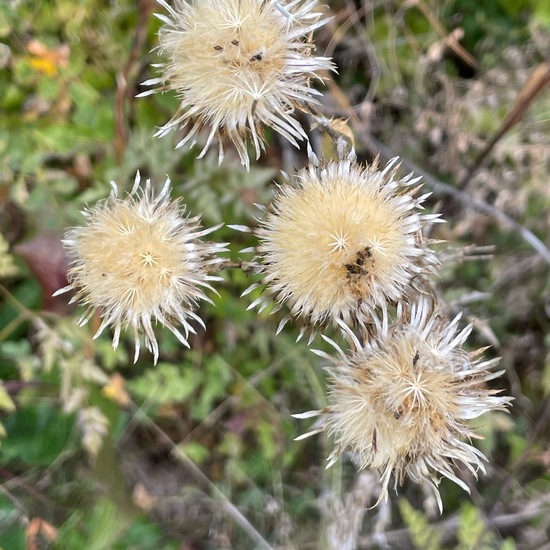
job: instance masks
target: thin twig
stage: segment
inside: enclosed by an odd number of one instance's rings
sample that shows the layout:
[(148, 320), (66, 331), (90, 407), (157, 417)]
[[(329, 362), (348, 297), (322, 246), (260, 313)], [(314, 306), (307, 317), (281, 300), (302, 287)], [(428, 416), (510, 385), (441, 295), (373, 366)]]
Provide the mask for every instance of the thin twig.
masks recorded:
[[(550, 504), (550, 496), (546, 494), (537, 500), (529, 502), (521, 511), (509, 514), (502, 514), (488, 519), (486, 527), (496, 530), (510, 530), (515, 527), (523, 525), (544, 513), (548, 513), (547, 509)], [(429, 525), (441, 533), (441, 544), (449, 543), (455, 536), (461, 524), (461, 517), (458, 515), (453, 515), (452, 517)], [(398, 548), (409, 547), (410, 543), (406, 545), (405, 541), (410, 541), (410, 533), (408, 528), (403, 528), (383, 533), (383, 537), (385, 542), (389, 548)], [(369, 535), (360, 539), (358, 548), (371, 548), (379, 544), (381, 537), (379, 533), (378, 535)]]
[(510, 470), (495, 499), (488, 515), (489, 519), (495, 517), (501, 505), (509, 491), (512, 483), (517, 481), (517, 474), (532, 455), (534, 445), (539, 439), (541, 435), (547, 433), (547, 429), (550, 421), (550, 398), (547, 397), (544, 401), (542, 409), (534, 428), (529, 435), (524, 449), (520, 456), (518, 457)]
[(459, 189), (464, 190), (467, 186), (472, 177), (495, 146), (498, 141), (514, 126), (521, 120), (532, 103), (544, 88), (544, 87), (550, 83), (550, 63), (541, 63), (535, 70), (527, 82), (520, 91), (514, 103), (500, 127), (489, 142), (480, 153), (474, 161), (464, 176), (455, 186)]
[[(422, 176), (427, 185), (438, 195), (450, 196), (465, 206), (483, 212), (496, 219), (504, 225), (518, 232), (521, 238), (526, 242), (550, 265), (550, 249), (535, 235), (531, 231), (511, 217), (495, 207), (477, 199), (470, 194), (442, 182), (408, 159), (401, 157), (402, 163), (406, 170), (412, 171)], [(331, 89), (331, 93), (349, 116), (354, 128), (355, 133), (364, 145), (375, 154), (379, 154), (387, 160), (399, 155), (368, 133), (357, 114), (352, 108), (347, 98), (335, 82), (327, 79), (327, 86)]]
[(153, 430), (160, 440), (172, 449), (174, 458), (187, 468), (190, 474), (203, 486), (212, 492), (221, 505), (223, 510), (231, 517), (236, 524), (240, 526), (243, 530), (257, 546), (261, 550), (268, 550), (273, 548), (252, 525), (248, 520), (228, 498), (208, 477), (165, 432), (133, 403), (132, 405), (133, 413), (149, 428)]
[(437, 34), (444, 39), (446, 46), (452, 50), (457, 57), (475, 71), (479, 70), (479, 64), (476, 58), (462, 46), (460, 44), (453, 36), (453, 33), (449, 34), (446, 29), (441, 23), (425, 2), (421, 0), (409, 0), (405, 5), (406, 8), (415, 7), (423, 14)]
[(137, 4), (138, 20), (132, 45), (129, 57), (121, 72), (117, 73), (117, 87), (115, 99), (115, 141), (114, 145), (116, 162), (121, 165), (126, 145), (126, 131), (125, 110), (124, 108), (127, 97), (129, 83), (134, 77), (135, 70), (139, 63), (141, 54), (147, 35), (147, 26), (150, 14), (153, 8), (153, 3), (149, 0), (138, 0)]
[[(495, 207), (474, 197), (468, 193), (442, 182), (430, 174), (408, 159), (402, 157), (402, 166), (408, 171), (412, 171), (421, 176), (426, 183), (433, 191), (437, 195), (442, 195), (449, 196), (461, 203), (463, 206), (477, 210), (489, 215), (510, 228), (518, 232), (522, 239), (527, 242), (550, 266), (550, 251), (542, 241), (533, 233), (523, 225), (502, 211)], [(363, 136), (368, 148), (372, 151), (378, 153), (387, 160), (398, 155), (394, 151), (371, 136)]]
[(230, 268), (234, 268), (243, 269), (243, 261), (239, 260), (235, 261), (229, 259), (225, 259), (220, 262), (207, 267), (207, 273), (215, 273), (224, 269)]
[[(4, 479), (1, 485), (3, 489), (9, 492), (12, 487), (17, 487), (23, 490), (47, 507), (52, 506), (52, 501), (45, 496), (35, 487), (26, 482), (22, 476), (15, 474), (4, 468), (0, 468), (0, 477)], [(27, 508), (21, 508), (23, 513)]]

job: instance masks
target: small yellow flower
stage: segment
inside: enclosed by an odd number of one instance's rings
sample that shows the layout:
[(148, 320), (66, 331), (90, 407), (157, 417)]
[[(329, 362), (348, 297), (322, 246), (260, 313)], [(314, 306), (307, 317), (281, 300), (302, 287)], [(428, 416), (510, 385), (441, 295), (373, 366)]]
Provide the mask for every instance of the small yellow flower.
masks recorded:
[[(148, 179), (144, 188), (140, 186), (140, 176), (138, 171), (131, 193), (124, 199), (119, 198), (116, 183), (108, 198), (83, 213), (89, 221), (86, 226), (68, 229), (64, 244), (72, 264), (67, 277), (71, 284), (59, 290), (56, 295), (73, 289), (76, 293), (73, 300), (88, 306), (79, 323), (83, 326), (98, 309), (102, 322), (94, 338), (110, 326), (114, 327), (113, 348), (118, 346), (121, 330), (130, 326), (135, 338), (135, 362), (139, 356), (140, 346), (139, 332), (143, 331), (147, 349), (153, 352), (155, 364), (158, 359), (159, 350), (152, 324), (157, 322), (170, 329), (184, 345), (188, 346), (187, 336), (195, 331), (188, 320), (195, 320), (204, 327), (203, 321), (192, 311), (200, 299), (212, 302), (204, 293), (201, 287), (213, 290), (209, 282), (222, 279), (210, 274), (222, 260), (216, 255), (225, 249), (223, 244), (205, 242), (198, 240), (221, 226), (200, 230), (200, 217), (183, 217), (184, 209), (177, 200), (170, 201), (170, 179), (156, 196)], [(178, 322), (183, 327), (184, 335), (175, 327)]]
[[(410, 175), (402, 179), (396, 179), (396, 158), (381, 171), (376, 163), (362, 168), (351, 155), (348, 160), (334, 161), (319, 167), (313, 164), (302, 170), (279, 191), (260, 226), (254, 231), (260, 240), (255, 261), (255, 270), (263, 275), (264, 293), (252, 305), (266, 306), (272, 298), (289, 306), (291, 317), (302, 317), (313, 325), (340, 319), (349, 324), (359, 320), (364, 323), (376, 308), (385, 308), (388, 301), (400, 301), (409, 291), (413, 278), (419, 279), (435, 269), (437, 262), (436, 254), (422, 243), (420, 231), (424, 225), (437, 221), (437, 215), (418, 213), (425, 196), (414, 198), (420, 187), (412, 187), (420, 178), (412, 179)], [(257, 283), (248, 288), (245, 294), (261, 284)], [(283, 319), (281, 327), (289, 320), (288, 316)]]
[(141, 96), (160, 91), (175, 90), (181, 101), (179, 109), (172, 119), (160, 129), (156, 135), (163, 136), (178, 128), (187, 128), (186, 136), (178, 143), (178, 147), (190, 142), (194, 146), (198, 134), (205, 126), (211, 130), (199, 158), (205, 154), (214, 139), (218, 139), (220, 163), (223, 158), (222, 140), (227, 137), (235, 144), (243, 166), (250, 167), (246, 141), (251, 138), (257, 157), (264, 148), (263, 125), (273, 128), (295, 145), (307, 136), (294, 115), (295, 108), (307, 111), (309, 103), (317, 103), (315, 96), (321, 94), (310, 87), (310, 78), (320, 78), (317, 73), (323, 70), (330, 70), (334, 67), (328, 58), (311, 56), (314, 45), (305, 37), (328, 20), (314, 10), (317, 0), (175, 0), (173, 8), (163, 0), (157, 0), (168, 11), (169, 16), (156, 14), (165, 24), (159, 31), (160, 52), (168, 58), (168, 62), (160, 65), (161, 76), (144, 82), (144, 86), (160, 84), (160, 88), (143, 92)]
[(321, 416), (319, 426), (299, 439), (324, 430), (335, 437), (335, 447), (328, 460), (330, 466), (344, 453), (349, 451), (360, 469), (368, 468), (380, 471), (383, 490), (380, 497), (387, 499), (390, 476), (394, 475), (396, 487), (407, 476), (417, 483), (427, 482), (433, 489), (440, 508), (442, 504), (438, 489), (440, 475), (446, 477), (467, 491), (468, 487), (453, 470), (452, 464), (463, 463), (476, 477), (478, 470), (484, 471), (484, 455), (466, 441), (476, 436), (466, 422), (492, 410), (506, 408), (512, 398), (497, 396), (499, 391), (486, 388), (486, 383), (505, 372), (490, 372), (500, 359), (481, 361), (482, 349), (469, 354), (460, 348), (471, 331), (471, 326), (457, 332), (460, 315), (450, 322), (432, 312), (432, 306), (425, 299), (411, 308), (409, 320), (402, 312), (398, 321), (389, 326), (386, 318), (378, 322), (376, 338), (362, 346), (348, 328), (347, 333), (353, 344), (354, 350), (347, 356), (334, 342), (329, 340), (338, 352), (337, 358), (320, 351), (315, 352), (332, 363), (327, 369), (330, 381), (327, 409), (294, 415), (299, 418)]

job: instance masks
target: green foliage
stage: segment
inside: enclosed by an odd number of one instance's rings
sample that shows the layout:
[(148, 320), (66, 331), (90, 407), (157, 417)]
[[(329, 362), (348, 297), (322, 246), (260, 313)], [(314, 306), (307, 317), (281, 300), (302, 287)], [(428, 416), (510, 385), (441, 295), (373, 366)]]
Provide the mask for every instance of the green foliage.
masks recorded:
[(440, 550), (441, 546), (440, 542), (441, 536), (436, 528), (430, 526), (428, 518), (421, 511), (417, 510), (406, 500), (400, 498), (399, 503), (400, 511), (404, 522), (408, 529), (415, 548), (419, 550)]
[[(417, 61), (414, 56), (410, 56), (410, 45), (403, 40), (399, 40), (393, 17), (385, 10), (378, 10), (375, 14), (369, 33), (369, 40), (378, 45), (378, 48), (385, 50), (387, 54), (380, 58), (383, 64), (380, 68), (380, 80), (377, 87), (378, 92), (382, 95), (388, 94), (393, 89), (413, 79), (417, 70)], [(418, 39), (417, 47), (424, 49), (431, 41), (431, 32), (430, 25), (422, 15), (415, 10), (409, 10), (406, 15), (406, 19), (403, 23), (404, 27)]]
[[(17, 245), (47, 231), (82, 223), (82, 209), (109, 195), (111, 179), (129, 191), (137, 169), (159, 188), (168, 174), (189, 215), (201, 215), (205, 227), (220, 223), (254, 225), (261, 211), (254, 205), (269, 202), (287, 147), (273, 148), (246, 173), (229, 147), (221, 167), (214, 151), (198, 162), (198, 150), (175, 150), (177, 136), (158, 139), (152, 135), (179, 107), (176, 94), (159, 94), (136, 100), (140, 82), (157, 74), (150, 67), (160, 21), (151, 16), (145, 31), (145, 42), (125, 76), (128, 85), (122, 108), (116, 106), (118, 87), (136, 41), (136, 25), (148, 2), (88, 0), (0, 0), (0, 523), (0, 547), (6, 550), (28, 549), (27, 528), (32, 518), (42, 518), (58, 530), (53, 547), (61, 549), (172, 550), (183, 547), (252, 548), (248, 534), (236, 527), (227, 510), (237, 508), (270, 544), (277, 547), (316, 548), (323, 516), (318, 505), (331, 480), (345, 488), (356, 470), (349, 463), (325, 473), (326, 440), (292, 441), (311, 425), (291, 419), (291, 414), (326, 406), (323, 364), (289, 326), (277, 336), (275, 330), (284, 312), (246, 310), (262, 289), (240, 298), (254, 277), (239, 269), (226, 269), (212, 301), (197, 312), (209, 328), (190, 338), (191, 350), (184, 349), (171, 332), (158, 330), (161, 360), (155, 367), (146, 351), (134, 366), (132, 338), (125, 334), (114, 352), (108, 332), (93, 341), (98, 319), (81, 328), (75, 325), (82, 310), (42, 311), (51, 293), (39, 275), (54, 273), (56, 265), (29, 266), (17, 253)], [(342, 87), (326, 90), (330, 116), (359, 117), (361, 128), (453, 185), (501, 123), (531, 70), (545, 58), (540, 53), (550, 27), (550, 3), (536, 0), (389, 2), (335, 2), (329, 3), (336, 16), (330, 29), (345, 64), (335, 82)], [(496, 244), (497, 254), (490, 262), (445, 260), (440, 285), (453, 313), (464, 309), (464, 320), (485, 319), (499, 341), (502, 368), (507, 371), (518, 410), (472, 421), (472, 428), (485, 438), (476, 444), (489, 458), (488, 476), (480, 475), (476, 504), (464, 493), (441, 483), (445, 513), (459, 518), (453, 549), (516, 549), (513, 537), (502, 541), (484, 520), (505, 479), (513, 474), (514, 498), (500, 504), (512, 512), (548, 491), (547, 458), (548, 438), (542, 406), (550, 391), (550, 345), (547, 316), (548, 274), (517, 234), (465, 209), (431, 237), (456, 244)], [(543, 237), (547, 234), (548, 186), (548, 99), (542, 93), (532, 105), (524, 121), (507, 134), (467, 192), (511, 214)], [(416, 549), (443, 549), (442, 534), (425, 513), (400, 499), (400, 514), (387, 529), (407, 528)], [(234, 261), (251, 260), (240, 250), (257, 244), (252, 237), (224, 226), (208, 238), (230, 243), (227, 256)], [(457, 27), (465, 31), (458, 43), (475, 56), (480, 68), (466, 79), (459, 75), (461, 58), (447, 49), (449, 34)], [(517, 528), (523, 534), (546, 529), (547, 504), (540, 514)], [(356, 147), (362, 159), (374, 154), (358, 137)], [(116, 115), (122, 116), (124, 135), (120, 156), (116, 153), (121, 134)], [(351, 112), (343, 111), (340, 94), (354, 104)], [(482, 331), (472, 333), (480, 346), (488, 343)], [(192, 493), (192, 505), (183, 511), (178, 506)], [(311, 347), (330, 349), (318, 336)], [(470, 300), (477, 291), (490, 294), (480, 301)], [(188, 459), (203, 475), (190, 474)], [(511, 172), (513, 185), (498, 179)], [(466, 96), (470, 89), (482, 89), (480, 96)], [(301, 162), (304, 151), (296, 152), (295, 163)]]
[(7, 435), (0, 457), (0, 464), (7, 465), (18, 461), (35, 466), (47, 466), (57, 459), (60, 454), (73, 451), (78, 443), (71, 435), (75, 427), (75, 418), (65, 414), (56, 407), (42, 399), (36, 399), (34, 406), (21, 408), (6, 417), (4, 421), (4, 425)]
[(17, 273), (17, 268), (14, 263), (14, 259), (8, 252), (8, 244), (2, 234), (0, 232), (0, 279), (13, 276)]
[(444, 16), (449, 18), (456, 14), (460, 15), (460, 25), (464, 30), (464, 45), (471, 52), (476, 51), (476, 47), (485, 40), (495, 44), (505, 39), (508, 45), (512, 41), (519, 41), (527, 39), (527, 34), (524, 24), (523, 13), (524, 9), (538, 3), (530, 0), (500, 0), (493, 2), (487, 2), (481, 10), (479, 4), (474, 0), (454, 0), (445, 4)]
[(545, 26), (546, 28), (550, 28), (550, 5), (545, 2), (536, 2), (533, 6), (533, 10), (535, 20), (541, 25)]
[(15, 409), (15, 404), (6, 390), (3, 384), (0, 383), (0, 410), (10, 412)]
[(178, 550), (181, 548), (180, 543), (176, 541), (172, 542), (167, 541), (166, 535), (161, 527), (152, 523), (148, 517), (140, 516), (118, 540), (113, 546), (113, 550), (148, 550), (154, 548), (160, 550)]
[(129, 383), (129, 388), (137, 397), (148, 401), (152, 404), (159, 405), (177, 402), (184, 402), (193, 394), (200, 385), (202, 380), (201, 373), (188, 365), (184, 368), (179, 368), (173, 365), (160, 362), (155, 369), (151, 369), (145, 372), (144, 375)]
[(460, 527), (458, 531), (458, 550), (487, 549), (491, 547), (488, 544), (492, 534), (487, 529), (486, 524), (480, 516), (478, 511), (475, 506), (469, 505), (463, 505), (460, 517)]
[(85, 522), (83, 513), (75, 513), (70, 518), (61, 528), (58, 534), (57, 545), (61, 548), (88, 548), (96, 550), (112, 547), (113, 543), (118, 539), (121, 533), (121, 527), (120, 520), (117, 509), (113, 503), (106, 499), (100, 499), (91, 510), (87, 511), (89, 515)]
[(201, 465), (210, 457), (210, 453), (209, 449), (205, 446), (197, 442), (189, 442), (189, 443), (180, 445), (178, 448), (191, 460), (197, 465)]
[(502, 541), (499, 536), (487, 528), (486, 522), (476, 507), (470, 504), (466, 504), (462, 506), (460, 517), (460, 526), (457, 535), (458, 541), (457, 550), (497, 550), (495, 549), (515, 550), (515, 545), (513, 540), (509, 539)]
[(103, 497), (95, 503), (91, 510), (75, 512), (68, 521), (60, 528), (56, 544), (56, 548), (67, 550), (75, 550), (83, 548), (98, 550), (102, 550), (107, 548), (115, 550), (148, 550), (152, 548), (160, 550), (174, 550), (178, 549), (178, 544), (168, 542), (160, 527), (156, 526), (142, 516), (130, 520), (120, 516), (121, 511), (113, 502)]

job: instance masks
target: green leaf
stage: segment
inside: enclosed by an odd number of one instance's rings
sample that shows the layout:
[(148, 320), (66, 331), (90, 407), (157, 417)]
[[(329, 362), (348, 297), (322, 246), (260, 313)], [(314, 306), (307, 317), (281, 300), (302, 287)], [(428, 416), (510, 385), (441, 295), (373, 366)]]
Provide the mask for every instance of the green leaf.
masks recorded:
[(156, 404), (181, 403), (186, 401), (198, 388), (202, 378), (201, 373), (190, 366), (182, 368), (166, 363), (159, 363), (156, 367), (147, 371), (143, 376), (128, 383), (129, 389), (138, 397), (151, 403)]
[(257, 423), (257, 431), (262, 451), (262, 454), (265, 459), (270, 460), (274, 459), (278, 454), (279, 450), (277, 444), (277, 431), (275, 426), (272, 421), (271, 423), (263, 419)]
[(181, 542), (170, 542), (166, 540), (167, 538), (165, 531), (158, 525), (152, 523), (150, 519), (141, 515), (119, 539), (113, 547), (113, 550), (149, 550), (154, 548), (156, 550), (181, 550)]
[(486, 525), (479, 513), (478, 509), (473, 504), (465, 504), (462, 508), (460, 516), (460, 524), (457, 536), (459, 544), (458, 547), (461, 550), (481, 550), (488, 547), (491, 537)]
[(27, 550), (25, 531), (21, 515), (12, 502), (2, 494), (0, 494), (0, 548), (6, 550)]
[(179, 446), (185, 455), (189, 457), (190, 460), (199, 465), (205, 462), (209, 458), (211, 453), (209, 449), (203, 445), (197, 442), (190, 442)]
[(75, 418), (71, 415), (66, 415), (44, 401), (39, 401), (31, 406), (19, 409), (5, 418), (4, 425), (7, 433), (7, 437), (0, 460), (1, 464), (7, 464), (13, 461), (22, 461), (35, 466), (46, 466), (52, 463), (62, 452), (75, 449), (77, 441), (70, 439), (75, 423)]
[(73, 514), (59, 530), (56, 548), (65, 548), (69, 549), (84, 548), (88, 550), (102, 550), (112, 547), (114, 543), (128, 527), (128, 523), (112, 501), (106, 498), (101, 498), (86, 515), (80, 511)]
[(441, 538), (441, 534), (435, 527), (430, 526), (428, 518), (419, 510), (415, 510), (409, 502), (404, 499), (399, 499), (399, 508), (405, 524), (409, 530), (410, 535), (414, 545), (419, 550), (439, 550), (441, 547), (440, 542)]
[(535, 3), (534, 10), (534, 17), (537, 22), (538, 23), (550, 29), (550, 3), (546, 2), (540, 1)]
[(212, 411), (215, 401), (227, 396), (228, 392), (227, 388), (232, 379), (231, 366), (219, 355), (213, 355), (205, 365), (206, 371), (202, 388), (198, 396), (197, 400), (192, 403), (191, 414), (194, 419), (201, 420), (205, 418)]

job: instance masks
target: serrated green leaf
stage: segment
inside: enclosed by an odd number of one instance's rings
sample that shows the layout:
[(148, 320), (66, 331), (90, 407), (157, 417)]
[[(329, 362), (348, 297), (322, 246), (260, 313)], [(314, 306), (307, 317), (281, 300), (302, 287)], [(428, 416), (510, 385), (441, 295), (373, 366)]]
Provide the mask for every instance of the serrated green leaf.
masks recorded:
[(409, 530), (410, 535), (414, 545), (419, 550), (439, 550), (441, 547), (440, 543), (441, 539), (441, 533), (434, 527), (430, 526), (428, 518), (419, 510), (415, 510), (409, 502), (404, 499), (399, 499), (399, 508), (405, 524)]
[(457, 534), (459, 544), (458, 546), (459, 550), (481, 550), (485, 548), (489, 548), (488, 544), (491, 538), (490, 533), (478, 510), (474, 505), (468, 504), (464, 504), (460, 514), (460, 525)]
[(190, 367), (181, 368), (170, 364), (161, 362), (154, 368), (149, 370), (142, 376), (128, 383), (129, 389), (138, 397), (154, 404), (158, 404), (179, 403), (187, 401), (191, 395), (195, 392), (201, 383), (202, 377), (201, 373)]

